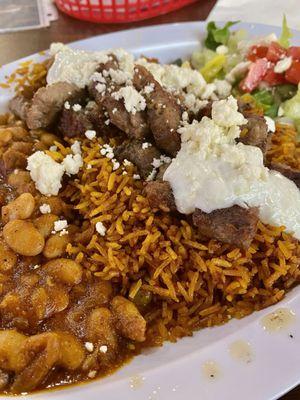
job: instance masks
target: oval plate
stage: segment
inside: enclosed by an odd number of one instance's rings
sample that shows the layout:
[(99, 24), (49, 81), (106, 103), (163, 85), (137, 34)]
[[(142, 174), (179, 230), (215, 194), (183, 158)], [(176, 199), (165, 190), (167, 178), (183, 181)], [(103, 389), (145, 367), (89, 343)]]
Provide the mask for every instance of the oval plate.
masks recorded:
[[(182, 339), (175, 344), (166, 343), (163, 347), (155, 349), (139, 356), (111, 376), (85, 384), (29, 395), (25, 399), (81, 400), (85, 398), (91, 400), (118, 400), (122, 399), (139, 400), (182, 400), (183, 398), (191, 400), (266, 400), (277, 399), (283, 394), (300, 383), (300, 319), (297, 315), (298, 310), (300, 314), (300, 288), (296, 288), (279, 304), (240, 320), (233, 320), (224, 326), (205, 329), (195, 333), (193, 337)], [(157, 57), (163, 62), (169, 62), (179, 57), (188, 57), (199, 45), (205, 34), (206, 22), (192, 22), (156, 26), (104, 35), (72, 43), (71, 47), (89, 50), (99, 50), (116, 47), (122, 47), (138, 55)], [(261, 322), (263, 316), (281, 307), (287, 307), (296, 312), (295, 322), (287, 330), (271, 334), (263, 329)], [(253, 353), (253, 362), (246, 364), (233, 359), (229, 353), (229, 346), (237, 340), (242, 340), (250, 343)], [(280, 29), (272, 26), (253, 24), (238, 24), (235, 29), (244, 28), (252, 35), (266, 35), (272, 32), (280, 35)], [(4, 82), (4, 78), (16, 69), (19, 63), (28, 59), (41, 60), (41, 56), (37, 54), (0, 67), (0, 82)], [(215, 379), (208, 379), (203, 373), (203, 365), (210, 360), (216, 363), (221, 371)], [(7, 101), (12, 95), (12, 91), (0, 89), (0, 111), (6, 110)], [(294, 31), (294, 44), (300, 43), (300, 32)], [(1, 399), (13, 399), (5, 396)]]

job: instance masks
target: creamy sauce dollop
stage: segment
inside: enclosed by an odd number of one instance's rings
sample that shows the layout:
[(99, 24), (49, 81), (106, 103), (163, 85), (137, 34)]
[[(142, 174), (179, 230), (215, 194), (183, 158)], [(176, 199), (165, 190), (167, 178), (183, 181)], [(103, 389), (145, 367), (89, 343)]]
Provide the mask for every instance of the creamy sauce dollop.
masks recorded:
[(212, 118), (204, 117), (200, 122), (194, 121), (190, 124), (186, 123), (177, 131), (181, 134), (182, 145), (180, 150), (167, 169), (164, 175), (164, 180), (169, 182), (172, 188), (179, 213), (190, 214), (197, 208), (207, 213), (220, 209), (238, 205), (244, 207), (259, 207), (260, 220), (271, 225), (283, 226), (298, 239), (300, 239), (300, 192), (295, 183), (288, 179), (278, 172), (269, 170), (263, 163), (263, 153), (258, 147), (235, 143), (240, 134), (240, 126), (244, 125), (247, 121), (238, 110), (237, 100), (231, 96), (227, 99), (214, 102), (212, 108)]

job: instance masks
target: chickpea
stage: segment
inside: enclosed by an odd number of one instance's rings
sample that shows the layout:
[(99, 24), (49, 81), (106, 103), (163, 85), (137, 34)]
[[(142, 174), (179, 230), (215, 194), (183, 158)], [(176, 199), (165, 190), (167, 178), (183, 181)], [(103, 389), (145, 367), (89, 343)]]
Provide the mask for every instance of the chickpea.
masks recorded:
[(3, 228), (3, 232), (4, 238), (9, 247), (19, 254), (26, 256), (34, 256), (42, 252), (45, 244), (44, 238), (40, 232), (35, 227), (31, 222), (16, 219), (7, 223)]
[(30, 193), (34, 195), (36, 192), (35, 183), (31, 180), (30, 173), (26, 171), (20, 170), (16, 170), (15, 172), (11, 173), (8, 177), (8, 184), (16, 188), (18, 194), (26, 193)]
[(19, 219), (23, 220), (29, 218), (32, 214), (34, 210), (35, 205), (35, 201), (33, 196), (29, 193), (23, 193), (13, 201), (7, 205), (2, 208), (2, 219), (4, 223), (6, 223), (15, 219)]
[(35, 219), (33, 222), (34, 225), (43, 237), (46, 238), (50, 235), (54, 227), (54, 222), (58, 220), (59, 219), (56, 215), (50, 214), (45, 214)]
[(69, 236), (67, 235), (60, 236), (58, 232), (57, 234), (53, 235), (50, 236), (47, 240), (43, 251), (43, 255), (47, 258), (55, 258), (60, 257), (64, 254), (66, 247), (69, 242)]
[(1, 272), (5, 272), (9, 271), (14, 268), (17, 262), (17, 257), (15, 253), (9, 248), (5, 242), (1, 240), (0, 243), (0, 270)]
[(0, 128), (0, 144), (5, 144), (9, 142), (12, 138), (12, 134), (10, 130), (5, 128)]
[(8, 128), (11, 132), (14, 139), (17, 140), (23, 140), (24, 138), (25, 137), (29, 135), (29, 132), (21, 126), (16, 126)]
[(23, 153), (10, 148), (3, 153), (3, 158), (4, 164), (6, 169), (10, 169), (17, 168), (25, 169), (27, 165), (27, 156)]
[(70, 259), (62, 258), (57, 258), (59, 259), (52, 260), (48, 262), (42, 267), (44, 272), (52, 277), (57, 280), (68, 285), (74, 285), (80, 283), (82, 276), (82, 268), (79, 264), (74, 261)]

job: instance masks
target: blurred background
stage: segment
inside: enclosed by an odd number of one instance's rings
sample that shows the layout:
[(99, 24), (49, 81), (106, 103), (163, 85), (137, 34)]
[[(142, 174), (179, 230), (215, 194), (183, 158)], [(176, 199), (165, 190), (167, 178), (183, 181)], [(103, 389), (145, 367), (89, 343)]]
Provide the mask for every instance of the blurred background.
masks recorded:
[[(286, 14), (289, 24), (292, 28), (300, 29), (299, 0), (141, 0), (55, 0), (55, 5), (53, 0), (0, 0), (0, 65), (48, 48), (51, 42), (60, 41), (66, 43), (93, 36), (127, 29), (159, 24), (212, 19), (217, 21), (234, 20), (241, 20), (245, 22), (256, 22), (281, 26), (283, 12)], [(300, 400), (300, 386), (280, 399), (282, 400)]]

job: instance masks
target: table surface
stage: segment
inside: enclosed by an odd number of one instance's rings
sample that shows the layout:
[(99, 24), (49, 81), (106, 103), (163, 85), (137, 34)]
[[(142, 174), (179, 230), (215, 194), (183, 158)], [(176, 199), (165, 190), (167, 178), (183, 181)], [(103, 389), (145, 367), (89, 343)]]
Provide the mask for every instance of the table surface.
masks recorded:
[[(157, 24), (179, 22), (198, 20), (205, 20), (217, 0), (198, 0), (198, 2), (168, 14), (159, 16), (148, 20), (134, 23), (122, 24), (98, 24), (90, 23), (73, 19), (59, 12), (59, 19), (52, 23), (50, 27), (37, 30), (32, 30), (12, 33), (0, 34), (0, 64), (4, 64), (31, 54), (48, 48), (51, 42), (62, 41), (66, 43), (82, 39), (101, 34), (108, 33), (133, 28)], [(298, 387), (279, 400), (300, 400), (300, 385)]]

